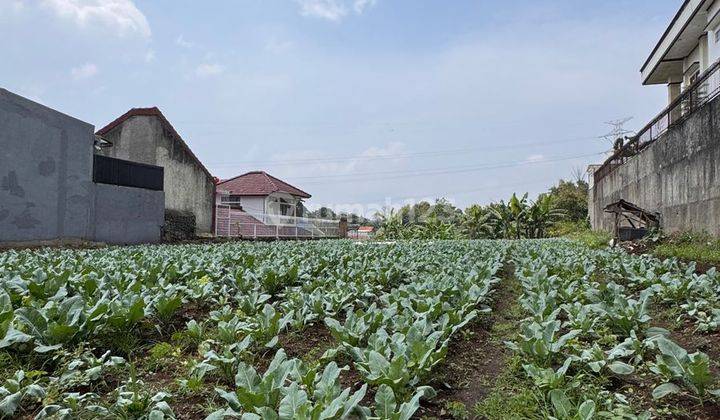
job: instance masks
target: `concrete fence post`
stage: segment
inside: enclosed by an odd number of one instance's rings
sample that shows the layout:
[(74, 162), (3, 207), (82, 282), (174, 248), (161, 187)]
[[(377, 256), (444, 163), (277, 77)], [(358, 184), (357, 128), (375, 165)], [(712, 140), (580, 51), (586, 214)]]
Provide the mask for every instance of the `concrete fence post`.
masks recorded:
[(339, 235), (337, 235), (341, 238), (347, 238), (348, 228), (348, 222), (347, 217), (342, 217), (340, 218), (339, 225)]

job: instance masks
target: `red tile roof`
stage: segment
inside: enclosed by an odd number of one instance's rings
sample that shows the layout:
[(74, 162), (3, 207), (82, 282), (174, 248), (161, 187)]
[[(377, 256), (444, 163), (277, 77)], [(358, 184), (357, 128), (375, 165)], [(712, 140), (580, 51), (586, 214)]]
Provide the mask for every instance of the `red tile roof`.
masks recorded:
[(96, 132), (96, 135), (103, 136), (109, 133), (118, 127), (127, 120), (133, 117), (140, 116), (153, 116), (158, 118), (163, 126), (177, 142), (196, 162), (211, 180), (213, 177), (206, 167), (202, 163), (192, 151), (187, 144), (178, 133), (172, 125), (157, 107), (152, 107), (150, 108), (133, 108), (107, 125)]
[(218, 190), (228, 191), (233, 195), (258, 196), (266, 196), (276, 192), (282, 192), (303, 198), (310, 198), (311, 195), (281, 180), (270, 175), (263, 171), (253, 171), (228, 180), (221, 181), (217, 186)]

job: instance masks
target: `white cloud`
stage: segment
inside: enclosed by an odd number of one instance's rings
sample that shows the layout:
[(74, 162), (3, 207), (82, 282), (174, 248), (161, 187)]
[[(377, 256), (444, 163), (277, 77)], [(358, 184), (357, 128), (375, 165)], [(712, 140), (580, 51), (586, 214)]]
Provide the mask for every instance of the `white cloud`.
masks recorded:
[[(307, 150), (277, 153), (271, 157), (271, 162), (277, 162), (277, 165), (269, 164), (273, 172), (277, 171), (280, 177), (286, 177), (300, 179), (306, 184), (311, 185), (324, 182), (322, 177), (329, 176), (349, 176), (360, 173), (366, 175), (379, 171), (387, 171), (390, 166), (394, 170), (403, 169), (408, 162), (406, 144), (402, 142), (391, 142), (382, 146), (372, 146), (365, 149), (351, 158), (342, 158), (334, 159), (328, 156), (327, 152), (323, 150)], [(294, 161), (299, 163), (296, 165), (287, 165)]]
[(337, 22), (343, 19), (352, 11), (358, 15), (363, 14), (366, 9), (375, 5), (378, 0), (295, 0), (300, 6), (300, 12), (302, 16), (319, 18), (331, 21)]
[(204, 78), (205, 77), (217, 76), (225, 72), (225, 67), (219, 64), (215, 63), (202, 63), (196, 67), (195, 72), (196, 76)]
[(186, 40), (183, 35), (179, 35), (175, 42), (177, 45), (183, 48), (193, 48), (195, 45), (195, 43)]
[(71, 72), (72, 77), (76, 80), (88, 79), (94, 76), (98, 73), (98, 68), (95, 64), (91, 63), (86, 63), (86, 64), (72, 69)]
[(377, 0), (355, 0), (353, 7), (354, 11), (358, 14), (363, 14), (366, 8), (369, 8), (374, 6), (377, 2)]
[(541, 154), (535, 154), (526, 158), (525, 161), (527, 163), (533, 163), (540, 162), (544, 160), (545, 160), (545, 156)]
[(146, 38), (151, 37), (151, 29), (145, 16), (136, 6), (132, 0), (43, 0), (42, 5), (56, 13), (60, 17), (69, 20), (82, 27), (95, 25), (112, 28), (114, 32), (122, 36), (133, 34)]

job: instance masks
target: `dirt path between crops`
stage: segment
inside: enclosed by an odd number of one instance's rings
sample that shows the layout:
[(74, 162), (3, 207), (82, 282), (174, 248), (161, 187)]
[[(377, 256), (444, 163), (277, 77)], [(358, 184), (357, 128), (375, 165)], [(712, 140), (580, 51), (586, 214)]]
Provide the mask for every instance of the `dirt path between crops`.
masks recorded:
[(512, 267), (506, 267), (501, 281), (498, 285), (495, 293), (493, 310), (490, 314), (480, 315), (476, 321), (458, 333), (451, 341), (445, 363), (437, 369), (438, 375), (431, 384), (439, 394), (431, 401), (425, 402), (413, 418), (435, 418), (442, 419), (463, 418), (457, 413), (464, 411), (473, 419), (473, 407), (487, 398), (494, 388), (498, 377), (505, 371), (511, 351), (504, 345), (504, 341), (511, 338), (517, 330), (521, 317), (518, 307), (518, 300), (520, 293), (520, 286), (514, 276)]

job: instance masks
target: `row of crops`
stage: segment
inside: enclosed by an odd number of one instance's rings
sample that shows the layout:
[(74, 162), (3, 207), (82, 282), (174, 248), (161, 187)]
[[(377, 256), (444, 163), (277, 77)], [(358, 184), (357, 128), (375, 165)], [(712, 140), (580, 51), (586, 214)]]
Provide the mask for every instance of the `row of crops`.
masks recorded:
[[(372, 244), (337, 242), (132, 247), (89, 251), (51, 250), (0, 253), (0, 416), (34, 418), (142, 418), (157, 419), (181, 417), (177, 412), (178, 397), (170, 388), (185, 392), (213, 390), (203, 401), (209, 418), (278, 419), (322, 419), (353, 418), (411, 419), (422, 399), (434, 396), (429, 379), (446, 358), (450, 339), (481, 314), (489, 311), (509, 242), (456, 242)], [(182, 342), (183, 374), (172, 387), (158, 389), (138, 372), (158, 343), (168, 341), (170, 336)], [(322, 328), (328, 331), (334, 342), (321, 356), (310, 360), (287, 356), (284, 337)]]
[(592, 251), (576, 243), (560, 241), (517, 242), (511, 257), (516, 269), (516, 276), (522, 284), (520, 303), (527, 317), (522, 323), (521, 332), (516, 340), (507, 344), (522, 357), (524, 372), (547, 402), (549, 416), (561, 419), (678, 417), (688, 414), (688, 407), (716, 407), (720, 391), (712, 362), (704, 352), (689, 352), (673, 339), (674, 333), (661, 327), (654, 315), (663, 312), (672, 314), (675, 324), (692, 329), (690, 334), (717, 334), (720, 322), (720, 278), (714, 269), (703, 275), (695, 274), (694, 266), (683, 266), (674, 261), (662, 262), (647, 256), (640, 257), (613, 250)]

